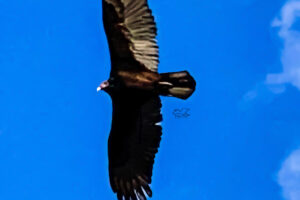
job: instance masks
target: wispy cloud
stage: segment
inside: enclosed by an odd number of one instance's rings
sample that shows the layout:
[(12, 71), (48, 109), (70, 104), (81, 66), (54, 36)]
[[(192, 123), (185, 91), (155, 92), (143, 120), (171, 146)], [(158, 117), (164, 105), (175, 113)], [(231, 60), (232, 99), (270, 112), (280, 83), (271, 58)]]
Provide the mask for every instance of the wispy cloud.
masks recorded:
[(290, 84), (294, 86), (300, 90), (300, 28), (294, 25), (300, 21), (300, 0), (290, 0), (282, 7), (280, 15), (277, 19), (276, 17), (271, 24), (271, 27), (278, 28), (278, 37), (282, 39), (283, 44), (283, 48), (281, 50), (281, 55), (282, 73), (272, 73), (267, 75), (265, 80), (256, 84), (253, 89), (247, 92), (243, 97), (239, 105), (241, 109), (248, 109), (248, 107), (259, 102), (260, 103), (268, 103), (272, 101), (276, 95), (285, 92), (286, 88), (286, 84)]
[[(280, 93), (284, 92), (284, 84), (290, 84), (294, 86), (300, 90), (300, 30), (295, 29), (294, 26), (298, 19), (300, 21), (300, 0), (293, 0), (287, 2), (283, 7), (281, 11), (281, 16), (275, 19), (272, 23), (272, 27), (279, 27), (278, 35), (283, 41), (283, 48), (281, 52), (282, 73), (276, 74), (268, 74), (266, 79), (266, 83), (268, 87), (278, 87), (283, 86), (280, 90), (273, 91), (273, 93)], [(286, 159), (283, 163), (281, 168), (278, 174), (278, 184), (282, 187), (282, 191), (283, 197), (287, 200), (300, 200), (300, 149), (299, 149), (292, 152)]]
[(266, 84), (276, 85), (280, 85), (284, 84), (289, 83), (296, 87), (300, 90), (300, 30), (294, 29), (293, 26), (296, 21), (300, 19), (300, 0), (294, 0), (292, 1), (288, 1), (283, 7), (281, 11), (281, 16), (273, 21), (272, 27), (279, 27), (278, 36), (283, 39), (283, 47), (281, 55), (281, 60), (283, 68), (282, 73), (276, 74), (268, 74), (266, 80)]
[(288, 157), (284, 162), (278, 174), (278, 182), (280, 186), (281, 186), (283, 191), (283, 195), (286, 200), (300, 200), (300, 149), (298, 149), (291, 153)]

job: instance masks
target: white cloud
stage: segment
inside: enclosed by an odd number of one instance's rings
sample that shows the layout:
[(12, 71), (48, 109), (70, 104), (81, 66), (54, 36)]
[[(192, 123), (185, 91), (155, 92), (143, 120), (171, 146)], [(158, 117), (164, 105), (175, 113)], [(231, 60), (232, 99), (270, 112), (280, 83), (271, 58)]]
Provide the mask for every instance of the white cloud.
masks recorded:
[(290, 154), (286, 160), (284, 162), (278, 174), (278, 182), (280, 186), (281, 186), (283, 191), (283, 195), (286, 200), (300, 200), (300, 149), (298, 149)]
[(249, 109), (249, 106), (254, 105), (258, 103), (263, 103), (267, 104), (273, 101), (276, 95), (284, 93), (286, 89), (286, 84), (290, 84), (294, 86), (300, 90), (300, 32), (299, 25), (297, 29), (297, 22), (300, 22), (300, 0), (290, 0), (282, 7), (281, 12), (279, 17), (274, 19), (271, 26), (278, 29), (278, 37), (282, 39), (283, 44), (283, 48), (281, 50), (281, 62), (283, 68), (281, 73), (271, 74), (267, 74), (265, 81), (257, 83), (252, 90), (248, 91), (243, 97), (239, 104), (240, 109), (245, 110)]
[(282, 51), (281, 60), (283, 68), (283, 72), (278, 74), (268, 74), (267, 76), (266, 83), (273, 85), (289, 83), (300, 89), (300, 30), (293, 29), (293, 26), (296, 20), (300, 19), (300, 0), (294, 0), (292, 1), (288, 1), (283, 7), (281, 11), (281, 16), (273, 21), (272, 26), (275, 27), (279, 27), (279, 31), (278, 33), (279, 37), (283, 39), (283, 47)]

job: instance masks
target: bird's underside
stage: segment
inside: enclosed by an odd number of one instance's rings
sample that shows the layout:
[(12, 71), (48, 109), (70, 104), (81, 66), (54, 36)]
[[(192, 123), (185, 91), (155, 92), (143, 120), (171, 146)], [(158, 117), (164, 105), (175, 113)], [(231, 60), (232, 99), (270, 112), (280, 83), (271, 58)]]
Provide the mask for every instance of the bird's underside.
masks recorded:
[[(176, 96), (184, 99), (191, 95), (194, 89), (194, 81), (187, 71), (161, 74), (146, 72), (134, 72), (122, 71), (118, 75), (117, 79), (121, 79), (120, 84), (108, 91), (112, 99), (113, 105), (113, 116), (111, 129), (108, 146), (109, 158), (109, 169), (111, 186), (114, 192), (117, 193), (118, 199), (133, 200), (137, 199), (146, 200), (146, 193), (150, 198), (152, 194), (150, 186), (155, 155), (158, 151), (162, 133), (162, 129), (160, 123), (162, 121), (161, 108), (161, 103), (159, 95), (172, 96)], [(178, 88), (183, 89), (187, 88), (190, 90), (184, 90), (177, 93), (172, 90)], [(170, 85), (176, 86), (170, 88)]]
[(196, 82), (191, 75), (186, 71), (159, 74), (157, 71), (159, 61), (158, 58), (158, 46), (156, 42), (156, 38), (157, 30), (152, 13), (148, 6), (147, 0), (102, 0), (103, 14), (103, 22), (109, 46), (111, 61), (111, 68), (110, 79), (99, 86), (111, 96), (113, 104), (113, 116), (111, 130), (108, 143), (110, 183), (113, 191), (117, 194), (118, 200), (147, 200), (146, 196), (152, 197), (152, 192), (150, 188), (154, 159), (159, 147), (162, 133), (162, 129), (160, 123), (162, 120), (160, 95), (178, 97), (176, 98), (186, 99), (191, 96), (195, 89)]

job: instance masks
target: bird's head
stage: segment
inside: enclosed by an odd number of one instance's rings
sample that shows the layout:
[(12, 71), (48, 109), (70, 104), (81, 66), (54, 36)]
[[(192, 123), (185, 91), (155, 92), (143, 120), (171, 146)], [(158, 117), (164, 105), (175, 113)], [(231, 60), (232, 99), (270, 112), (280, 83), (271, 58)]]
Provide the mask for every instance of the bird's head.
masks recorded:
[(106, 80), (102, 82), (97, 89), (97, 92), (102, 91), (100, 90), (105, 91), (107, 92), (110, 87), (110, 83), (109, 80)]
[(97, 89), (98, 93), (100, 91), (104, 91), (108, 93), (110, 95), (111, 95), (117, 91), (118, 91), (120, 87), (120, 84), (117, 78), (116, 80), (114, 77), (110, 77), (109, 80), (106, 80), (101, 83)]

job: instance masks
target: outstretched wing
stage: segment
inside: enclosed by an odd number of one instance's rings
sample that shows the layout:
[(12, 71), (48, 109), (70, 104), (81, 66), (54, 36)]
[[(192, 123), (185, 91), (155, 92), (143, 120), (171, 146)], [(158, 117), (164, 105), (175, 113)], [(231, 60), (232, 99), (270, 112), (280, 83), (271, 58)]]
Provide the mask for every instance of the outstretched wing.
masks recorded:
[(161, 107), (161, 102), (158, 96), (127, 94), (132, 97), (127, 99), (121, 98), (113, 99), (113, 117), (111, 133), (110, 133), (108, 149), (109, 155), (109, 171), (111, 187), (116, 194), (117, 192), (118, 199), (133, 200), (146, 200), (146, 196), (143, 191), (144, 190), (148, 196), (152, 197), (152, 192), (149, 185), (151, 182), (151, 178), (155, 155), (158, 151), (162, 133), (162, 127), (157, 123), (161, 122), (162, 118), (160, 111)]
[(147, 0), (103, 0), (103, 22), (109, 45), (111, 57), (112, 68), (112, 72), (121, 68), (124, 69), (140, 70), (146, 68), (152, 71), (157, 71), (158, 61), (158, 47), (156, 41), (157, 30), (152, 13), (148, 6)]

